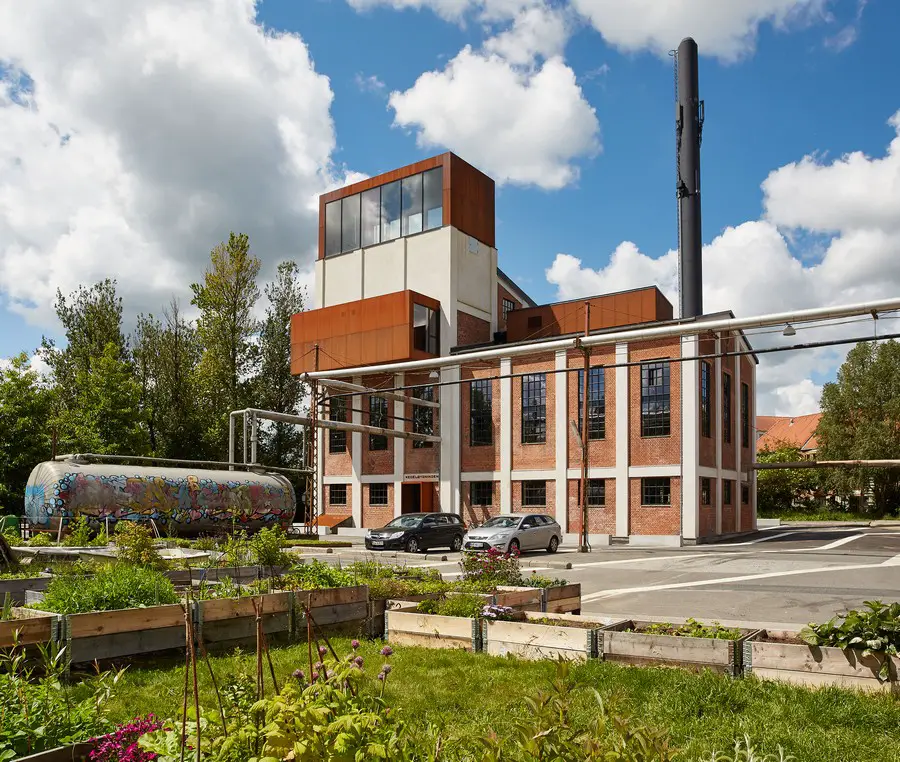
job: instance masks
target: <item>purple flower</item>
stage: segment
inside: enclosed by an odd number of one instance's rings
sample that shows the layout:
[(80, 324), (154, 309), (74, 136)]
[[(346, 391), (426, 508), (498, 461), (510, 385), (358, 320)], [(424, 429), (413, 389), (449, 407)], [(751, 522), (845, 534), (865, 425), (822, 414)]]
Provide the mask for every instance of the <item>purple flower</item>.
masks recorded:
[(382, 666), (381, 671), (386, 675), (390, 673), (392, 669), (392, 667), (390, 664), (386, 664)]
[(325, 656), (327, 652), (327, 648), (324, 646), (319, 646), (318, 651), (320, 656), (323, 657)]
[(390, 657), (393, 653), (393, 651), (391, 647), (386, 645), (382, 648), (380, 652), (382, 656), (386, 657)]
[(323, 667), (324, 666), (322, 662), (316, 662), (314, 665), (314, 669), (317, 671), (321, 671)]
[(364, 664), (364, 660), (362, 656), (358, 656), (353, 659), (353, 663), (357, 666), (361, 668)]
[(328, 669), (325, 674), (326, 678), (327, 679), (331, 679), (334, 675), (334, 674), (333, 670)]
[(303, 671), (301, 669), (297, 669), (292, 673), (294, 678), (298, 680), (299, 681), (303, 681), (305, 676)]
[(351, 641), (351, 646), (353, 650), (357, 650), (360, 646), (360, 642), (355, 639)]
[(317, 681), (319, 677), (319, 673), (317, 671), (313, 671), (311, 674), (311, 679), (313, 682)]

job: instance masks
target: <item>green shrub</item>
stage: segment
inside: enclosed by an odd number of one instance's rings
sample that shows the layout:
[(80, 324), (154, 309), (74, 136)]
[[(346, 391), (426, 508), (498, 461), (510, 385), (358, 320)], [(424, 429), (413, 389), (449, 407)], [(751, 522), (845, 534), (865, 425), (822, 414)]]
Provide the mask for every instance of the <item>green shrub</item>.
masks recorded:
[(60, 614), (69, 614), (143, 607), (177, 603), (179, 598), (171, 581), (160, 572), (150, 568), (124, 564), (109, 564), (99, 568), (94, 576), (71, 575), (56, 577), (49, 583), (43, 600), (32, 607)]
[(472, 618), (480, 618), (487, 602), (482, 597), (468, 594), (450, 595), (444, 599), (434, 600), (426, 600), (419, 603), (416, 610), (421, 613), (433, 614), (445, 616)]
[(283, 576), (279, 581), (279, 586), (287, 590), (300, 590), (352, 586), (357, 584), (356, 579), (348, 572), (321, 561), (314, 559), (293, 569), (290, 573)]
[(531, 575), (523, 579), (523, 585), (532, 587), (543, 588), (560, 587), (568, 584), (567, 580), (559, 578), (551, 578), (536, 574), (531, 574)]
[(39, 532), (32, 535), (32, 537), (28, 540), (27, 545), (30, 547), (47, 547), (54, 545), (49, 533)]
[(271, 568), (289, 566), (292, 558), (284, 550), (286, 538), (281, 527), (263, 528), (249, 539), (250, 559), (253, 565)]
[(742, 633), (739, 629), (723, 628), (717, 621), (710, 625), (705, 625), (690, 617), (683, 625), (675, 626), (668, 623), (654, 623), (649, 625), (643, 630), (646, 634), (661, 635), (728, 640), (734, 640), (740, 638)]
[(464, 552), (459, 564), (463, 581), (480, 580), (491, 580), (495, 586), (500, 585), (517, 586), (523, 584), (521, 570), (519, 564), (518, 553), (504, 553), (492, 548), (487, 551), (481, 552), (470, 551)]
[(93, 533), (88, 523), (87, 517), (80, 514), (70, 526), (69, 534), (63, 538), (62, 545), (68, 547), (86, 547), (91, 545)]
[(445, 582), (439, 570), (381, 564), (375, 561), (354, 562), (346, 567), (346, 572), (352, 576), (356, 584), (368, 585), (370, 598), (382, 600), (391, 599), (401, 599), (405, 597), (433, 594), (443, 594), (452, 588), (449, 582)]
[(146, 566), (162, 566), (162, 559), (155, 547), (153, 537), (147, 525), (129, 521), (121, 521), (116, 524), (114, 540), (117, 547), (117, 558), (127, 564)]

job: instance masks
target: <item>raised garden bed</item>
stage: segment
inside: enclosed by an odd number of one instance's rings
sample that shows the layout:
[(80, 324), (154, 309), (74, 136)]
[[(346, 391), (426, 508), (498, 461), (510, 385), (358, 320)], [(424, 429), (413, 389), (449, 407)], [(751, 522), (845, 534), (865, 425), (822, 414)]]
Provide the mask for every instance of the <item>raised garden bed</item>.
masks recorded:
[(79, 743), (69, 746), (60, 747), (19, 758), (19, 762), (87, 762), (90, 754), (94, 747), (92, 743)]
[(26, 603), (26, 595), (28, 591), (35, 592), (40, 592), (45, 591), (53, 576), (48, 575), (41, 575), (37, 577), (9, 579), (0, 580), (0, 603), (4, 600), (7, 593), (9, 594), (13, 604), (21, 606)]
[(0, 648), (6, 648), (16, 645), (25, 646), (50, 642), (54, 637), (58, 620), (57, 615), (40, 612), (29, 609), (15, 607), (11, 609), (12, 619), (0, 621)]
[(440, 648), (459, 649), (476, 652), (481, 651), (481, 629), (479, 620), (475, 618), (427, 614), (416, 611), (417, 604), (405, 602), (396, 609), (390, 609), (385, 612), (385, 635), (387, 640), (393, 644), (418, 646), (430, 648)]
[(565, 585), (543, 588), (543, 600), (542, 611), (550, 613), (581, 613), (581, 583), (573, 583)]
[[(833, 685), (873, 692), (900, 694), (900, 657), (880, 653), (864, 656), (860, 650), (807, 645), (798, 638), (798, 633), (785, 632), (772, 634), (764, 630), (743, 644), (743, 669), (745, 674), (751, 674), (761, 679), (811, 686)], [(880, 677), (884, 661), (888, 660), (888, 674)]]
[(527, 612), (524, 621), (500, 621), (484, 620), (482, 630), (482, 646), (486, 653), (500, 656), (512, 654), (527, 659), (560, 659), (583, 661), (597, 657), (597, 634), (602, 628), (613, 624), (615, 620), (602, 617), (592, 617), (567, 614), (552, 614)]
[(670, 665), (696, 670), (709, 669), (716, 672), (737, 677), (742, 673), (744, 641), (759, 631), (746, 629), (737, 631), (730, 638), (695, 637), (684, 635), (648, 633), (644, 630), (663, 631), (665, 626), (649, 622), (630, 620), (611, 625), (598, 633), (598, 658), (638, 665)]

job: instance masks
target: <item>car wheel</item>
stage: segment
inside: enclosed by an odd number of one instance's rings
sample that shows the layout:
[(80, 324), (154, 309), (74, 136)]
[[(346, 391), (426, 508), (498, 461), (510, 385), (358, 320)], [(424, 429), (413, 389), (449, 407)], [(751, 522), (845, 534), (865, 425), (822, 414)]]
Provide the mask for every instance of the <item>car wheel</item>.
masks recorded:
[(516, 539), (512, 539), (509, 544), (508, 551), (511, 554), (520, 552), (520, 542)]
[(463, 538), (457, 534), (454, 538), (450, 547), (451, 551), (456, 552), (460, 551), (462, 547), (463, 542)]
[(547, 548), (548, 553), (554, 553), (557, 551), (559, 544), (559, 539), (554, 535), (551, 539)]
[(414, 536), (407, 541), (405, 548), (407, 553), (418, 553), (420, 548), (418, 541)]

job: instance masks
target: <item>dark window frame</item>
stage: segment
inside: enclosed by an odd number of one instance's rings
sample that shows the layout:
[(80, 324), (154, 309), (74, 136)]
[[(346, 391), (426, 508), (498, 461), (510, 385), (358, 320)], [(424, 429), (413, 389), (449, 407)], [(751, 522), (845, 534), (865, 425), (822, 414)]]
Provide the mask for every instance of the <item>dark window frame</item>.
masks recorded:
[(711, 506), (711, 479), (707, 477), (701, 477), (700, 488), (701, 495), (700, 496), (700, 503), (704, 506)]
[(605, 500), (605, 495), (606, 479), (589, 479), (587, 481), (587, 507), (603, 507), (606, 505)]
[[(594, 366), (589, 369), (588, 396), (588, 441), (605, 440), (605, 374), (603, 366)], [(579, 434), (583, 434), (582, 430), (583, 422), (584, 380), (584, 369), (579, 369), (577, 373), (577, 397), (578, 401), (577, 416)]]
[(501, 301), (501, 313), (502, 319), (504, 323), (508, 321), (508, 317), (510, 312), (515, 309), (515, 301), (503, 297)]
[(732, 480), (728, 479), (722, 479), (723, 493), (723, 497), (722, 504), (729, 506), (733, 505), (733, 493)]
[[(348, 494), (347, 492), (348, 484), (331, 484), (329, 487), (329, 505), (342, 506), (346, 506)], [(343, 499), (336, 499), (335, 496), (336, 492), (339, 493), (343, 490)]]
[[(388, 400), (381, 397), (369, 396), (369, 425), (387, 429), (389, 426), (389, 409)], [(369, 451), (384, 451), (388, 450), (388, 439), (387, 435), (373, 434), (369, 434)]]
[(521, 507), (546, 507), (547, 503), (546, 480), (523, 480), (521, 483), (522, 497)]
[(424, 304), (414, 303), (413, 308), (412, 343), (413, 349), (435, 355), (440, 354), (440, 310), (434, 309)]
[(741, 505), (750, 505), (750, 489), (748, 484), (742, 482), (741, 487)]
[(749, 448), (750, 444), (749, 400), (749, 384), (741, 381), (741, 444), (742, 448)]
[(731, 373), (727, 371), (723, 371), (722, 377), (723, 389), (722, 393), (723, 403), (723, 442), (729, 445), (732, 441), (732, 380)]
[[(671, 435), (671, 378), (670, 363), (668, 359), (662, 359), (645, 362), (641, 366), (641, 437), (666, 437)], [(660, 410), (654, 410), (658, 405)]]
[(469, 383), (470, 391), (469, 399), (470, 417), (470, 432), (469, 447), (493, 446), (493, 413), (492, 392), (493, 388), (491, 379), (474, 379)]
[(494, 483), (491, 481), (474, 481), (470, 483), (470, 505), (481, 507), (489, 507), (493, 505), (493, 487)]
[[(347, 432), (342, 430), (335, 430), (329, 429), (329, 454), (339, 454), (347, 452)], [(329, 420), (339, 422), (347, 422), (347, 405), (346, 398), (340, 397), (329, 399)]]
[(646, 477), (641, 479), (641, 506), (666, 507), (671, 507), (671, 481), (670, 477)]
[(708, 438), (711, 437), (711, 387), (712, 369), (711, 364), (707, 361), (701, 361), (700, 387), (701, 427), (701, 436)]
[(369, 499), (369, 506), (385, 506), (389, 505), (389, 497), (388, 484), (384, 483), (371, 483), (368, 485)]
[[(417, 405), (413, 403), (412, 414), (412, 429), (414, 433), (434, 435), (434, 408), (426, 406)], [(411, 392), (411, 397), (427, 401), (434, 401), (434, 389), (432, 385), (415, 387)], [(414, 449), (423, 449), (432, 448), (434, 443), (429, 441), (414, 440), (412, 444)]]
[(547, 430), (546, 389), (546, 373), (534, 373), (521, 376), (521, 444), (541, 444), (546, 442)]

